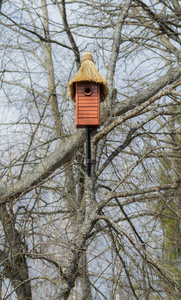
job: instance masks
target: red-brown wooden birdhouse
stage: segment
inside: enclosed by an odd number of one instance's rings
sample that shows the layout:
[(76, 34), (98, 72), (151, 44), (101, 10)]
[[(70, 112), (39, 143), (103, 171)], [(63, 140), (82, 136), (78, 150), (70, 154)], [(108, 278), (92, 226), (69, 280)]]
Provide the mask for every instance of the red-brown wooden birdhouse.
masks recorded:
[(100, 127), (100, 102), (105, 100), (108, 93), (108, 90), (106, 82), (101, 76), (95, 66), (93, 60), (92, 53), (84, 53), (82, 60), (81, 66), (78, 72), (69, 84), (68, 87), (69, 91), (69, 95), (74, 102), (75, 100), (76, 108), (76, 128), (80, 128), (88, 126), (91, 127)]

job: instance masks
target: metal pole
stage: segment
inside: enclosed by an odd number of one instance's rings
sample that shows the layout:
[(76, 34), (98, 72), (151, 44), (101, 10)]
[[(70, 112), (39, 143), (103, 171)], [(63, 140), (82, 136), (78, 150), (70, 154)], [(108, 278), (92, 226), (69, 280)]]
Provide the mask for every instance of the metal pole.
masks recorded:
[(91, 152), (90, 137), (90, 127), (88, 126), (86, 126), (86, 172), (89, 177), (91, 174)]

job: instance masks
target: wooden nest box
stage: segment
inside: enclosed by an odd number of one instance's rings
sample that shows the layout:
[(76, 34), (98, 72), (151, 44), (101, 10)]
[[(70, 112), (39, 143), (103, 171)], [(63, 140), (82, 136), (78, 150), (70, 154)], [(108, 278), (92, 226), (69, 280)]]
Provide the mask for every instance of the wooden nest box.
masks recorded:
[(76, 108), (76, 128), (81, 128), (89, 126), (90, 127), (100, 127), (100, 102), (105, 100), (108, 93), (108, 90), (106, 82), (101, 76), (95, 66), (93, 60), (92, 53), (84, 53), (82, 59), (81, 67), (78, 72), (68, 85), (69, 95), (74, 102), (75, 100)]

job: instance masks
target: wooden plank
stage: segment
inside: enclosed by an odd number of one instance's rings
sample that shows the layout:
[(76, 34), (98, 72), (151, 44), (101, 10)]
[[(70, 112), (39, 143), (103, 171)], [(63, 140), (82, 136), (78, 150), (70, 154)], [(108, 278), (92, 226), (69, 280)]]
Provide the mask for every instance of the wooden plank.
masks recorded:
[(91, 118), (87, 119), (79, 119), (79, 121), (78, 125), (90, 125), (88, 124), (93, 125), (99, 125), (98, 120), (98, 118), (94, 119), (96, 118), (91, 119)]
[(78, 111), (82, 111), (80, 112), (84, 111), (88, 112), (89, 111), (95, 112), (94, 111), (97, 113), (99, 111), (97, 106), (95, 109), (95, 106), (93, 110), (93, 108), (85, 107), (80, 107), (79, 106)]
[(98, 103), (97, 99), (89, 99), (91, 98), (87, 99), (83, 98), (84, 99), (80, 99), (78, 100), (78, 104), (81, 103), (87, 103), (94, 104), (92, 103), (98, 104)]
[(93, 116), (98, 116), (98, 113), (96, 112), (90, 111), (92, 112), (83, 111), (79, 111), (78, 114), (78, 116), (82, 116), (83, 115), (88, 116), (92, 115), (90, 116), (95, 115)]
[(89, 117), (93, 118), (97, 118), (98, 116), (98, 114), (93, 114), (95, 113), (90, 114), (92, 113), (88, 114), (84, 113), (79, 113), (78, 116), (80, 118), (89, 118)]
[(82, 95), (79, 94), (78, 96), (78, 100), (81, 101), (83, 100), (88, 101), (86, 100), (91, 101), (95, 100), (94, 101), (96, 100), (98, 103), (98, 99), (96, 95), (95, 96), (93, 95), (88, 96)]
[(90, 113), (88, 112), (94, 113), (98, 113), (98, 112), (97, 108), (96, 110), (91, 110), (88, 108), (89, 109), (84, 109), (80, 110), (79, 108), (78, 112), (83, 113), (83, 112)]
[(92, 101), (94, 102), (88, 101), (81, 101), (83, 102), (79, 102), (78, 105), (78, 106), (82, 105), (80, 106), (89, 104), (90, 108), (92, 106), (98, 106), (98, 105), (97, 101)]
[(98, 115), (98, 111), (88, 111), (82, 110), (84, 111), (78, 111), (78, 115), (82, 115), (83, 114), (88, 115), (90, 114), (93, 115), (91, 114)]
[(98, 116), (93, 116), (95, 115), (90, 116), (92, 115), (86, 116), (88, 115), (81, 115), (83, 116), (79, 116), (79, 120), (85, 119), (83, 120), (92, 119), (93, 120), (94, 119), (98, 119)]
[(85, 111), (90, 111), (88, 110), (94, 111), (98, 111), (98, 106), (79, 106), (78, 109), (80, 111), (84, 110)]
[(91, 107), (89, 106), (79, 106), (78, 109), (78, 111), (98, 111), (98, 106)]
[(83, 101), (87, 102), (86, 101), (94, 102), (95, 100), (98, 104), (98, 100), (95, 96), (94, 98), (92, 97), (93, 98), (89, 97), (84, 98), (86, 97), (79, 97), (78, 99), (78, 103)]
[(98, 118), (93, 118), (89, 117), (91, 118), (79, 118), (78, 124), (82, 124), (83, 126), (83, 124), (87, 125), (88, 124), (92, 125), (93, 124), (97, 124), (98, 122)]
[(98, 103), (94, 102), (93, 103), (89, 101), (88, 102), (84, 102), (78, 103), (78, 105), (76, 106), (80, 107), (85, 106), (94, 107), (98, 107), (99, 106)]
[(90, 108), (91, 109), (92, 108), (96, 110), (99, 108), (98, 105), (93, 105), (93, 106), (89, 104), (81, 104), (83, 105), (79, 105), (78, 108), (78, 109), (82, 109), (83, 108), (87, 110)]
[(95, 110), (89, 109), (89, 107), (85, 109), (78, 109), (78, 112), (83, 113), (83, 112), (87, 113), (91, 112), (92, 113), (98, 113), (98, 109), (93, 109)]

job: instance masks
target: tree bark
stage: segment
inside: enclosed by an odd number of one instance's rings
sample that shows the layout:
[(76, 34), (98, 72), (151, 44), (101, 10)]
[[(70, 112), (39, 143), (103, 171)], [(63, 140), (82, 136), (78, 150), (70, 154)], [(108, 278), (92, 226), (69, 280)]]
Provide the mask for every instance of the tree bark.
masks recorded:
[(49, 98), (50, 105), (51, 107), (51, 111), (54, 123), (56, 135), (60, 137), (62, 133), (62, 129), (60, 115), (58, 104), (58, 101), (56, 91), (56, 87), (54, 75), (54, 71), (52, 57), (51, 49), (51, 45), (48, 41), (50, 39), (48, 17), (48, 13), (46, 0), (41, 0), (42, 5), (43, 17), (43, 22), (44, 28), (45, 38), (47, 41), (43, 46), (43, 49), (45, 54), (45, 58), (46, 70), (48, 78)]
[(2, 261), (3, 270), (2, 272), (4, 277), (9, 279), (17, 294), (19, 300), (31, 300), (32, 298), (30, 281), (29, 280), (28, 266), (26, 260), (26, 245), (22, 242), (22, 238), (15, 226), (13, 213), (9, 213), (6, 208), (5, 205), (1, 205), (0, 210), (0, 219), (3, 225), (4, 232), (5, 236), (6, 244), (8, 244), (8, 247), (5, 247), (3, 260)]
[(0, 0), (0, 12), (1, 12), (3, 1), (4, 0)]

